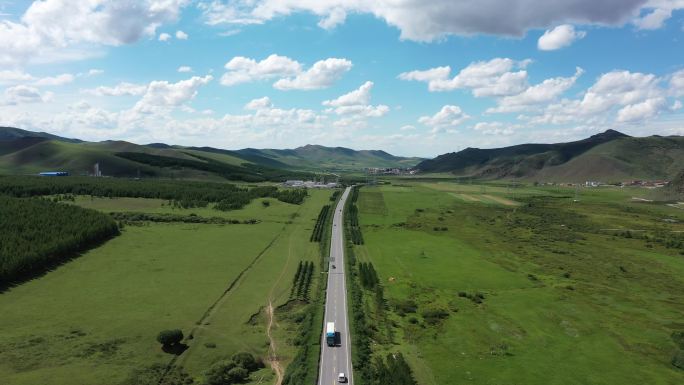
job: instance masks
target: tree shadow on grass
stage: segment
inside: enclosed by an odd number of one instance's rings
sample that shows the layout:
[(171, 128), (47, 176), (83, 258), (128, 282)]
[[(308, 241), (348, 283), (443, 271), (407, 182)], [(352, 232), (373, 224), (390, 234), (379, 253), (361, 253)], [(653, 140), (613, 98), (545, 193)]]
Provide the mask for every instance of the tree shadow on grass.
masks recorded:
[(167, 345), (162, 345), (162, 351), (166, 352), (164, 353), (172, 354), (177, 356), (181, 355), (184, 351), (188, 349), (190, 347), (186, 344), (182, 343), (177, 343), (179, 344)]

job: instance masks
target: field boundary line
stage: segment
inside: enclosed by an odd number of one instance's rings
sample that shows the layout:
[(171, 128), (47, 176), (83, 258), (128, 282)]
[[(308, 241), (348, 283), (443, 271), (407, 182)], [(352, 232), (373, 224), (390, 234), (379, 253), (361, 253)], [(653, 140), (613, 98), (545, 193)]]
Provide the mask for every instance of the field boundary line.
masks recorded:
[[(212, 305), (205, 311), (203, 315), (193, 328), (189, 335), (193, 336), (214, 313), (214, 312), (227, 297), (228, 295), (244, 276), (261, 258), (273, 245), (284, 232), (288, 225), (287, 222), (283, 227), (267, 245), (262, 251), (258, 253), (248, 265), (235, 277), (224, 291)], [(188, 348), (181, 354), (173, 357), (166, 367), (157, 384), (161, 384), (165, 378), (179, 360), (186, 357), (192, 345), (188, 344)]]

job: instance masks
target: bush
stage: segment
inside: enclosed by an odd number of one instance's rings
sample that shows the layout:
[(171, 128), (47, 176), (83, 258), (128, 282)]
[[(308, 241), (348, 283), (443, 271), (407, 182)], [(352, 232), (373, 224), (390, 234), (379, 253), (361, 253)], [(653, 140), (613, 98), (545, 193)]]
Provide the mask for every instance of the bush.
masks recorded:
[(671, 362), (673, 366), (684, 370), (684, 350), (678, 350), (673, 357)]
[(175, 345), (179, 343), (183, 340), (184, 336), (180, 329), (174, 329), (172, 330), (164, 330), (159, 333), (157, 337), (158, 342), (165, 346)]
[(232, 361), (238, 365), (246, 369), (251, 372), (251, 371), (255, 371), (264, 366), (262, 362), (257, 361), (253, 355), (249, 353), (244, 352), (240, 352), (232, 356)]

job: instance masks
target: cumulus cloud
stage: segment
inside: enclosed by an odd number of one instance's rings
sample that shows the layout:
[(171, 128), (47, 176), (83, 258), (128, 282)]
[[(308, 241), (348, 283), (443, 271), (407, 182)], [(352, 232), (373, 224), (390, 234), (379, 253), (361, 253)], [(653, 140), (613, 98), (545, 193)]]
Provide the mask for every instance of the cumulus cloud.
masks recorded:
[(189, 35), (183, 31), (182, 30), (178, 30), (175, 35), (177, 39), (182, 40), (187, 40), (189, 37)]
[(665, 24), (666, 21), (670, 19), (674, 10), (684, 9), (684, 0), (649, 0), (644, 6), (640, 16), (633, 20), (634, 25), (639, 29), (644, 30), (652, 30), (662, 28)]
[(273, 107), (273, 103), (271, 101), (269, 97), (261, 97), (263, 98), (254, 99), (245, 105), (245, 109), (250, 110), (256, 110), (269, 109)]
[(152, 0), (130, 1), (100, 0), (82, 1), (60, 0), (33, 1), (18, 21), (0, 20), (0, 64), (15, 65), (31, 61), (50, 61), (84, 57), (92, 45), (116, 46), (133, 43), (144, 36), (154, 36), (158, 27), (165, 23), (177, 20), (181, 9), (188, 4), (190, 0)]
[(322, 103), (322, 105), (335, 107), (355, 105), (368, 104), (370, 100), (370, 93), (373, 87), (374, 83), (370, 81), (367, 81), (361, 86), (356, 90), (352, 91), (337, 98), (333, 100), (327, 100)]
[(322, 104), (333, 108), (327, 110), (327, 112), (333, 112), (338, 115), (342, 115), (347, 116), (347, 123), (354, 124), (358, 124), (358, 122), (352, 120), (375, 117), (375, 118), (385, 116), (391, 109), (385, 105), (370, 105), (371, 93), (374, 83), (370, 81), (367, 81), (357, 89), (340, 96), (336, 99), (323, 101)]
[(97, 76), (102, 74), (106, 71), (99, 69), (90, 69), (87, 73), (86, 75), (89, 77)]
[(671, 75), (669, 83), (670, 93), (674, 96), (680, 96), (684, 95), (684, 70), (680, 70)]
[(182, 73), (189, 73), (193, 71), (191, 66), (180, 66), (177, 70), (177, 72)]
[(583, 38), (586, 36), (586, 32), (582, 31), (576, 31), (573, 25), (565, 24), (556, 27), (551, 30), (547, 30), (538, 40), (538, 49), (546, 51), (557, 50), (569, 46), (575, 41)]
[(459, 106), (453, 105), (446, 105), (441, 108), (441, 110), (432, 116), (424, 116), (419, 118), (418, 122), (424, 125), (431, 127), (433, 133), (441, 132), (447, 130), (454, 129), (471, 117), (465, 114)]
[(515, 127), (505, 124), (501, 122), (478, 122), (473, 128), (474, 130), (486, 135), (511, 135), (515, 133)]
[(507, 96), (500, 99), (497, 107), (488, 109), (487, 113), (501, 113), (521, 111), (531, 106), (546, 104), (556, 99), (572, 87), (580, 76), (585, 72), (577, 66), (575, 74), (571, 77), (559, 77), (547, 79), (540, 83), (529, 87), (520, 93), (516, 95)]
[(195, 76), (189, 79), (180, 81), (176, 83), (171, 83), (167, 81), (154, 81), (150, 83), (140, 101), (138, 101), (134, 108), (135, 111), (145, 113), (157, 112), (161, 109), (172, 107), (177, 107), (195, 98), (200, 87), (209, 83), (214, 78), (208, 75), (204, 77)]
[(422, 0), (406, 0), (402, 1), (386, 0), (367, 1), (327, 0), (310, 1), (304, 0), (266, 0), (227, 2), (215, 0), (201, 6), (208, 24), (260, 24), (278, 17), (287, 16), (297, 12), (310, 12), (322, 18), (318, 26), (329, 28), (342, 22), (342, 15), (353, 13), (370, 14), (399, 29), (401, 39), (420, 41), (434, 41), (449, 35), (491, 34), (495, 35), (522, 36), (527, 30), (568, 23), (620, 25), (630, 19), (644, 4), (647, 0), (603, 0), (599, 2), (592, 0), (549, 0), (542, 2), (535, 0), (435, 0), (427, 3)]
[[(671, 109), (668, 105), (667, 97), (673, 95), (672, 87), (664, 87), (666, 78), (660, 78), (653, 74), (616, 70), (601, 75), (592, 86), (588, 88), (579, 99), (564, 99), (547, 105), (539, 114), (520, 116), (530, 124), (567, 124), (572, 122), (595, 125), (604, 125), (613, 122), (624, 123), (641, 121), (653, 118), (666, 111)], [(670, 83), (674, 80), (676, 76), (670, 76)]]
[(92, 89), (85, 90), (82, 92), (97, 96), (140, 96), (144, 94), (147, 90), (147, 85), (138, 84), (123, 82), (112, 87), (102, 86)]
[(278, 80), (274, 85), (275, 89), (285, 90), (312, 90), (326, 88), (330, 86), (336, 81), (342, 77), (342, 75), (350, 70), (352, 66), (352, 62), (346, 59), (334, 58), (330, 58), (316, 62), (310, 69), (299, 74), (293, 78), (286, 78)]
[(39, 87), (54, 86), (61, 86), (73, 82), (76, 77), (71, 74), (62, 74), (54, 76), (41, 77), (37, 77), (25, 72), (17, 70), (4, 70), (0, 72), (0, 85), (5, 85), (28, 84)]
[(25, 85), (20, 85), (8, 88), (4, 92), (4, 99), (2, 100), (2, 104), (7, 105), (15, 105), (33, 103), (41, 103), (46, 102), (52, 99), (53, 94), (49, 92), (43, 93), (37, 88)]
[(31, 75), (22, 71), (14, 70), (0, 70), (0, 85), (5, 85), (22, 83), (34, 80), (35, 78)]
[(258, 62), (254, 59), (238, 56), (231, 59), (225, 66), (228, 71), (221, 77), (221, 84), (225, 86), (231, 86), (244, 83), (296, 75), (302, 72), (302, 65), (298, 62), (287, 57), (273, 54)]
[(455, 77), (450, 78), (451, 67), (447, 66), (434, 68), (422, 71), (413, 71), (402, 73), (397, 77), (400, 79), (427, 82), (429, 91), (451, 91), (457, 89), (470, 89), (474, 97), (487, 97), (513, 95), (523, 91), (526, 87), (528, 75), (524, 69), (530, 62), (529, 60), (517, 61), (507, 58), (496, 58), (488, 61), (475, 62), (462, 69)]
[(62, 74), (57, 76), (51, 77), (47, 77), (36, 80), (33, 84), (37, 86), (59, 86), (67, 84), (73, 82), (75, 78), (72, 74)]
[(158, 40), (164, 42), (168, 41), (173, 37), (170, 34), (166, 33), (161, 33), (158, 38)]
[(221, 77), (221, 84), (227, 86), (256, 81), (278, 79), (273, 85), (275, 89), (286, 90), (310, 90), (326, 88), (330, 86), (352, 67), (352, 62), (346, 59), (330, 58), (316, 62), (309, 69), (304, 70), (302, 64), (288, 57), (273, 54), (258, 62), (254, 59), (238, 56), (231, 59), (225, 66), (227, 72)]

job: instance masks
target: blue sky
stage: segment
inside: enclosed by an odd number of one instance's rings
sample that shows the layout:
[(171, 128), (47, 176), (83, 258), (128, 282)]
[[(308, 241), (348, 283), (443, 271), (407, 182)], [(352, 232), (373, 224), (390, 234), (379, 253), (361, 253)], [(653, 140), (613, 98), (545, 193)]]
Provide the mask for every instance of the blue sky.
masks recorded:
[(551, 0), (541, 3), (531, 0), (395, 1), (317, 0), (212, 0), (70, 1), (66, 0), (0, 1), (0, 124), (96, 141), (110, 139), (230, 148), (288, 148), (309, 144), (385, 150), (400, 155), (432, 156), (469, 147), (495, 147), (526, 142), (555, 142), (582, 138), (610, 128), (634, 135), (684, 135), (684, 0)]

